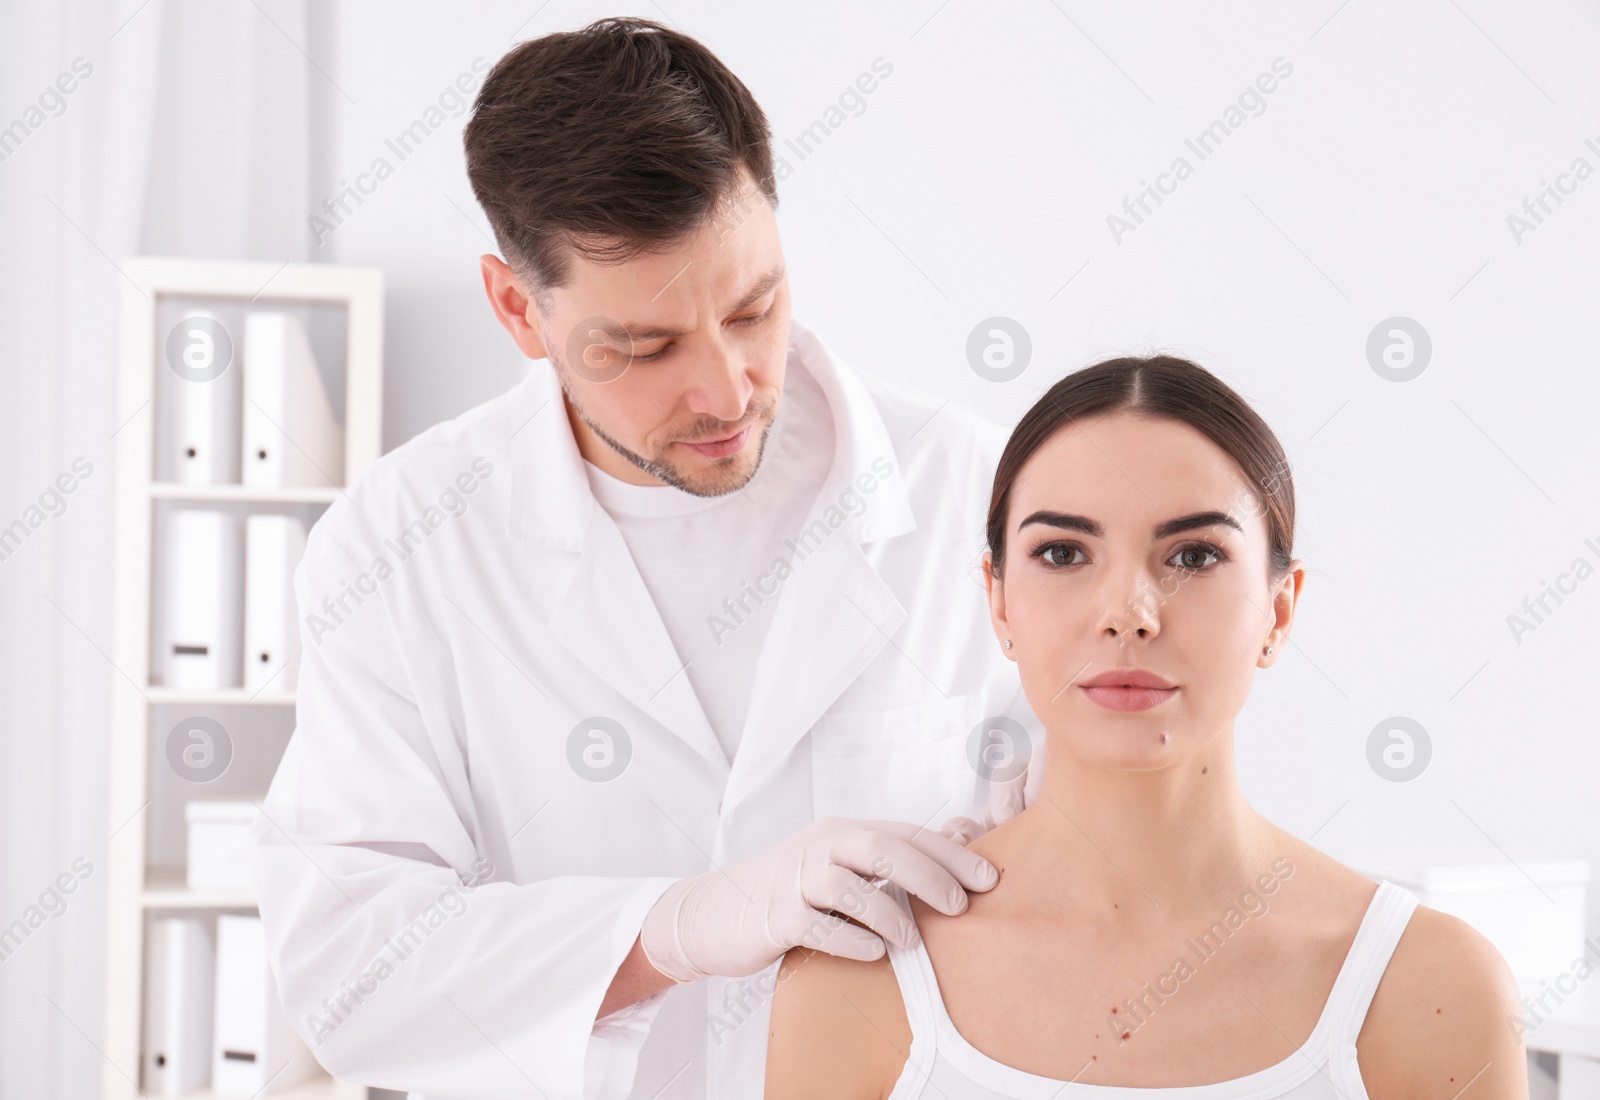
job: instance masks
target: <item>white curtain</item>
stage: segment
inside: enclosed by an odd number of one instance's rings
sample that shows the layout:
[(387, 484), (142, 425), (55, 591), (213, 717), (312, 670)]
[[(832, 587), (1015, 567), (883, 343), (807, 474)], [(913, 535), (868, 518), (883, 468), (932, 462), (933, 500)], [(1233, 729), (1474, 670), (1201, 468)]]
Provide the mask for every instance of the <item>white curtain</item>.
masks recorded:
[[(0, 929), (19, 918), (77, 860), (94, 869), (66, 904), (12, 951), (0, 946), (0, 1099), (100, 1095), (105, 867), (107, 774), (110, 614), (112, 435), (128, 418), (150, 413), (121, 406), (116, 393), (116, 309), (120, 258), (137, 253), (270, 260), (307, 259), (311, 110), (327, 81), (303, 1), (213, 4), (194, 0), (89, 0), (69, 4), (0, 4), (0, 532), (0, 635)], [(69, 474), (68, 494), (55, 484)]]

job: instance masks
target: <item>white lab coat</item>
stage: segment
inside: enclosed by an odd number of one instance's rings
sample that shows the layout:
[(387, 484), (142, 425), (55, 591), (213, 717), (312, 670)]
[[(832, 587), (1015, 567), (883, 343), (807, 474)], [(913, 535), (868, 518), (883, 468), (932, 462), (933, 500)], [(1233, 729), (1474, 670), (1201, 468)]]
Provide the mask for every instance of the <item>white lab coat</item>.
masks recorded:
[[(552, 369), (543, 363), (509, 392), (426, 432), (380, 460), (315, 524), (295, 583), (305, 637), (295, 730), (257, 822), (259, 897), (276, 981), (292, 1023), (336, 1076), (434, 1098), (755, 1097), (762, 1091), (772, 973), (677, 986), (595, 1024), (596, 1009), (650, 907), (670, 882), (742, 859), (823, 815), (896, 819), (936, 827), (954, 813), (979, 817), (995, 790), (969, 764), (970, 734), (982, 718), (1011, 715), (1034, 739), (1029, 798), (1040, 773), (1040, 729), (988, 624), (980, 564), (985, 506), (1005, 432), (955, 405), (858, 376), (797, 322), (790, 330), (790, 369), (810, 368), (826, 393), (837, 430), (835, 459), (811, 517), (820, 524), (781, 584), (735, 760), (724, 758), (617, 527), (592, 498)], [(596, 717), (619, 724), (623, 737), (590, 735)]]

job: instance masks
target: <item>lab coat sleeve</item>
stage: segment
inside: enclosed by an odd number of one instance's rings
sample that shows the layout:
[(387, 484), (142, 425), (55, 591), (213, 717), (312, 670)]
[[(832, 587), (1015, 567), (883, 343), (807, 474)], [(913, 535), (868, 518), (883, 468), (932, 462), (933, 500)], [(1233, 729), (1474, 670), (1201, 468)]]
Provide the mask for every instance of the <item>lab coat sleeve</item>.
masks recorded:
[[(257, 884), (272, 973), (290, 1021), (324, 1066), (339, 1079), (440, 1097), (623, 1097), (631, 1085), (637, 1056), (666, 991), (596, 1022), (598, 1006), (651, 906), (674, 878), (568, 876), (519, 884), (500, 880), (476, 844), (465, 760), (451, 732), (430, 727), (415, 700), (397, 624), (378, 583), (361, 581), (362, 567), (326, 530), (314, 529), (295, 581), (304, 635), (295, 730), (255, 823)], [(330, 608), (321, 601), (347, 586), (375, 594)]]

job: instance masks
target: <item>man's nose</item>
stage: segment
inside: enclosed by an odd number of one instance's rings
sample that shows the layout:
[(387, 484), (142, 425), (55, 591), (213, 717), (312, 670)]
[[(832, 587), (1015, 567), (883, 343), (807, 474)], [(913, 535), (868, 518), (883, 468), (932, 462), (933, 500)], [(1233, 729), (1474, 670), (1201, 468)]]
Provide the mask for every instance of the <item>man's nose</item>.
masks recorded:
[(693, 413), (727, 422), (736, 422), (742, 418), (754, 388), (747, 375), (743, 358), (719, 338), (711, 340), (697, 362), (695, 380), (686, 397), (687, 404)]

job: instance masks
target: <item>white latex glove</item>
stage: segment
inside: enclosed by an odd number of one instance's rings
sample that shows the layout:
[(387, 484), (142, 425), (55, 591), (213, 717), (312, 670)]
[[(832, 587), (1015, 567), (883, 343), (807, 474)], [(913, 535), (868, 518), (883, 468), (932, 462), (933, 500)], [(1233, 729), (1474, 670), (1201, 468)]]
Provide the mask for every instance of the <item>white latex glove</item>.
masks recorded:
[[(900, 946), (913, 946), (918, 939), (915, 925), (879, 886), (887, 879), (949, 916), (966, 910), (966, 890), (986, 891), (998, 883), (998, 872), (984, 859), (942, 833), (904, 822), (822, 818), (742, 863), (680, 880), (667, 889), (647, 915), (640, 931), (641, 946), (655, 969), (681, 983), (717, 975), (742, 977), (760, 971), (797, 945), (867, 962), (884, 955), (883, 937)], [(861, 922), (865, 929), (829, 913), (830, 909)]]
[(950, 817), (939, 827), (938, 832), (964, 845), (1020, 813), (1025, 807), (1025, 789), (1029, 773), (1025, 771), (1012, 779), (992, 784), (988, 801), (981, 820), (959, 815)]

